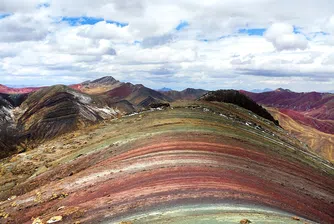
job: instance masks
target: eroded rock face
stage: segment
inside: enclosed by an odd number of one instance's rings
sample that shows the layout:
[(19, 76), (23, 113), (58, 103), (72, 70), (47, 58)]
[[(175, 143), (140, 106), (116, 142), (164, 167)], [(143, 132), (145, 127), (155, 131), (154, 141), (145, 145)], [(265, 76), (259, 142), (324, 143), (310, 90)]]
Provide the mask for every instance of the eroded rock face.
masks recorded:
[(30, 95), (23, 105), (25, 112), (19, 119), (19, 124), (24, 127), (25, 130), (30, 139), (46, 139), (54, 137), (90, 124), (96, 123), (102, 120), (116, 117), (122, 112), (116, 108), (111, 108), (104, 102), (94, 98), (86, 94), (75, 91), (65, 86), (53, 86), (55, 87), (46, 88)]
[[(0, 95), (0, 144), (1, 148), (0, 159), (20, 150), (26, 150), (28, 142), (41, 141), (53, 138), (62, 134), (76, 130), (79, 128), (94, 124), (106, 119), (111, 119), (132, 111), (127, 107), (120, 107), (125, 103), (121, 102), (113, 106), (103, 99), (98, 97), (94, 97), (77, 91), (65, 86), (60, 85), (41, 89), (28, 95), (12, 95), (4, 94)], [(22, 142), (26, 143), (21, 147), (20, 145)]]
[(15, 147), (16, 143), (17, 133), (13, 111), (14, 106), (7, 94), (0, 94), (0, 158), (6, 157), (7, 156), (14, 152), (15, 152)]

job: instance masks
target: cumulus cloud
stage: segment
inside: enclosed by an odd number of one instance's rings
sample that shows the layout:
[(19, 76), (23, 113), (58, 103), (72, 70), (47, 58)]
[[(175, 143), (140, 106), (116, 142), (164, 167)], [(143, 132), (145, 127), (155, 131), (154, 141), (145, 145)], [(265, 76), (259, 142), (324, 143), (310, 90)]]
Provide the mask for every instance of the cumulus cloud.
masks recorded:
[(52, 20), (48, 17), (46, 13), (41, 10), (36, 13), (16, 13), (12, 15), (7, 16), (4, 18), (0, 19), (0, 41), (5, 42), (35, 41), (42, 40), (46, 37), (48, 33), (52, 28)]
[(166, 34), (159, 36), (151, 36), (153, 37), (144, 38), (141, 44), (144, 48), (148, 48), (156, 46), (158, 46), (170, 43), (175, 39), (175, 37), (174, 35), (170, 33), (171, 34)]
[(20, 0), (12, 0), (8, 1), (6, 0), (0, 2), (0, 13), (9, 13), (20, 12), (24, 12), (33, 11), (39, 3), (40, 4), (44, 2), (45, 1), (37, 0), (28, 0), (24, 1)]
[(334, 67), (334, 53), (333, 53), (329, 55), (323, 59), (322, 64), (325, 65), (333, 65)]
[(131, 41), (133, 38), (132, 34), (129, 31), (129, 26), (122, 27), (117, 25), (118, 24), (112, 24), (106, 22), (106, 21), (102, 21), (92, 25), (85, 25), (78, 28), (78, 35), (82, 36), (83, 37), (95, 39), (106, 39), (116, 41), (120, 41), (124, 43)]
[(333, 36), (334, 32), (334, 15), (333, 15), (327, 20), (327, 24), (325, 26), (327, 27), (325, 27), (327, 31), (331, 33)]
[(298, 34), (294, 33), (294, 28), (292, 25), (284, 23), (274, 23), (269, 27), (265, 33), (265, 35), (266, 39), (272, 43), (278, 51), (289, 50), (297, 50), (295, 49), (305, 50), (308, 46), (308, 42), (306, 38), (302, 34)]
[[(261, 82), (274, 89), (280, 83), (289, 89), (289, 80), (294, 80), (299, 83), (298, 87), (306, 89), (315, 86), (310, 80), (323, 80), (317, 88), (324, 89), (334, 83), (332, 76), (334, 69), (331, 56), (334, 52), (334, 17), (333, 13), (334, 1), (298, 0), (226, 0), (222, 1), (210, 0), (205, 1), (185, 0), (174, 1), (156, 0), (116, 0), (112, 1), (100, 0), (91, 1), (87, 0), (2, 0), (0, 6), (0, 82), (14, 80), (10, 77), (19, 77), (26, 81), (30, 78), (36, 82), (40, 79), (52, 83), (62, 79), (66, 82), (78, 82), (109, 74), (120, 80), (146, 84), (153, 88), (161, 88), (165, 82), (176, 88), (185, 88), (190, 86), (200, 88), (242, 88), (255, 89), (249, 85), (256, 85)], [(257, 34), (251, 35), (252, 29), (266, 30), (265, 35)], [(83, 24), (79, 19), (83, 17), (93, 18), (91, 22)], [(184, 29), (176, 29), (183, 22), (190, 24)], [(61, 18), (65, 17), (79, 21), (74, 24)], [(304, 8), (296, 14), (296, 8)], [(119, 27), (119, 23), (129, 25)], [(41, 7), (45, 2), (50, 4)], [(250, 30), (245, 33), (239, 30)], [(267, 9), (259, 11), (259, 7)], [(293, 28), (298, 26), (298, 32)], [(1, 14), (9, 15), (4, 18)]]

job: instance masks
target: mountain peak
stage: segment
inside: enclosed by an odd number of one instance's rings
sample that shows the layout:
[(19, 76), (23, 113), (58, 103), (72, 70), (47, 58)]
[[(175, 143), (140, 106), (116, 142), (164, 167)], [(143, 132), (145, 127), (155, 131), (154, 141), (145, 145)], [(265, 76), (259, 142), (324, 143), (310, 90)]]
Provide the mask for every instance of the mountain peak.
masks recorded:
[(292, 91), (288, 89), (278, 88), (274, 91), (277, 92), (292, 92)]
[(157, 91), (164, 92), (172, 91), (172, 89), (171, 88), (164, 87), (160, 89)]
[(117, 82), (119, 82), (111, 76), (106, 76), (101, 78), (100, 78), (93, 81), (90, 83), (99, 84), (113, 84)]

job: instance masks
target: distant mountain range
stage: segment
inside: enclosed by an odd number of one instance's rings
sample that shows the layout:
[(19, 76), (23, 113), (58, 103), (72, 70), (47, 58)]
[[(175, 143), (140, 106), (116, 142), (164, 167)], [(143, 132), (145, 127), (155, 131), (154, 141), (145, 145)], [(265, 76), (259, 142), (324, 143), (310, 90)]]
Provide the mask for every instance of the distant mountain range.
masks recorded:
[(207, 90), (199, 89), (188, 88), (182, 91), (177, 91), (173, 90), (167, 91), (163, 91), (162, 93), (170, 98), (174, 100), (193, 100), (197, 99), (203, 95), (208, 92)]
[(179, 100), (196, 100), (208, 92), (202, 89), (195, 89), (189, 88), (182, 91), (178, 91), (170, 90), (166, 88), (161, 91), (156, 91), (139, 84), (135, 85), (134, 84), (121, 82), (109, 76), (93, 80), (67, 86), (63, 85), (59, 85), (48, 87), (37, 87), (11, 88), (1, 85), (0, 92), (1, 92), (0, 99), (1, 106), (0, 111), (0, 127), (11, 127), (6, 129), (8, 133), (2, 132), (4, 137), (0, 139), (5, 150), (1, 151), (3, 157), (8, 153), (13, 152), (19, 148), (19, 151), (32, 147), (22, 142), (37, 142), (56, 137), (65, 133), (85, 127), (103, 120), (118, 117), (150, 108), (150, 105), (168, 105), (168, 103)]
[[(58, 135), (98, 122), (107, 118), (117, 117), (147, 108), (154, 104), (174, 102), (180, 100), (196, 100), (209, 92), (208, 90), (188, 88), (182, 91), (177, 91), (166, 88), (156, 91), (139, 84), (136, 85), (119, 81), (110, 76), (106, 76), (95, 80), (67, 86), (61, 85), (49, 87), (37, 87), (11, 88), (0, 84), (0, 125), (7, 128), (7, 132), (14, 133), (20, 139), (41, 139), (52, 138)], [(277, 118), (287, 129), (291, 128), (286, 125), (286, 116), (301, 125), (313, 128), (325, 134), (334, 134), (334, 95), (329, 93), (319, 93), (315, 92), (305, 93), (296, 93), (287, 89), (279, 88), (273, 91), (269, 89), (259, 90), (252, 90), (255, 92), (240, 91), (259, 104), (270, 108), (271, 112), (276, 115), (275, 119), (268, 115), (262, 116), (274, 122)], [(323, 156), (330, 160), (334, 159), (330, 151), (330, 142), (324, 146), (323, 144), (317, 144), (313, 141), (310, 145)], [(8, 148), (13, 142), (3, 130), (0, 134), (7, 136), (8, 142), (1, 142), (3, 148)], [(309, 143), (311, 138), (303, 136), (303, 131), (295, 131), (296, 136)], [(214, 98), (219, 102), (222, 98)], [(285, 116), (278, 116), (278, 112)], [(324, 139), (330, 139), (327, 135)], [(276, 113), (273, 109), (278, 109)], [(229, 101), (235, 103), (238, 101)]]
[(273, 89), (267, 88), (263, 89), (254, 89), (249, 92), (257, 93), (268, 92), (273, 91)]
[(165, 92), (172, 91), (172, 89), (171, 88), (163, 87), (163, 88), (156, 90), (160, 92)]

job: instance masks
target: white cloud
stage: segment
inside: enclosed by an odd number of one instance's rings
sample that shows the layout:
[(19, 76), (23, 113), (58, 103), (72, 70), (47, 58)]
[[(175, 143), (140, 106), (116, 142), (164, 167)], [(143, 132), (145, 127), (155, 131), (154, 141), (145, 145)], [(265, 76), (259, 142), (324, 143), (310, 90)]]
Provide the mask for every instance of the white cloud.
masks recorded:
[(132, 35), (129, 31), (129, 26), (123, 27), (117, 26), (116, 24), (112, 24), (105, 22), (107, 21), (102, 21), (92, 25), (85, 25), (78, 28), (78, 35), (84, 37), (95, 39), (105, 39), (112, 40), (116, 42), (127, 43), (131, 42), (134, 39)]
[(8, 0), (2, 0), (4, 1), (0, 1), (0, 13), (6, 13), (25, 12), (32, 11), (37, 8), (36, 7), (37, 5), (42, 3), (46, 1), (38, 0), (28, 0), (24, 1), (20, 0), (12, 0), (6, 1)]
[(330, 65), (334, 66), (334, 53), (333, 53), (329, 55), (323, 59), (322, 64), (325, 65)]
[(326, 27), (331, 34), (334, 34), (334, 15), (332, 15), (328, 20), (327, 25), (326, 23)]
[[(297, 0), (293, 1), (283, 0), (208, 0), (204, 1), (186, 0), (175, 1), (171, 0), (116, 0), (112, 1), (104, 0), (47, 0), (3, 0), (0, 4), (0, 12), (13, 14), (0, 19), (0, 82), (7, 82), (13, 77), (27, 81), (36, 82), (41, 79), (52, 84), (64, 78), (64, 82), (77, 82), (105, 75), (112, 75), (121, 80), (145, 84), (155, 88), (166, 86), (181, 88), (191, 86), (201, 88), (242, 88), (251, 89), (261, 83), (267, 87), (274, 88), (284, 84), (286, 88), (293, 87), (298, 81), (300, 89), (316, 88), (321, 89), (332, 88), (334, 68), (331, 57), (334, 53), (334, 1), (324, 0)], [(103, 21), (92, 24), (72, 26), (65, 21), (61, 21), (62, 16), (73, 17), (83, 16), (100, 18), (129, 24), (123, 27)], [(267, 29), (264, 36), (251, 36), (237, 31), (241, 29), (253, 29), (256, 28)], [(181, 31), (174, 30), (182, 20), (190, 25)], [(50, 7), (37, 8), (37, 4), (50, 2)], [(298, 27), (299, 34), (294, 32), (294, 27)], [(312, 80), (318, 80), (317, 84), (312, 85)]]
[(43, 10), (39, 10), (33, 13), (16, 13), (10, 16), (0, 19), (0, 41), (5, 42), (35, 41), (43, 40), (53, 28), (52, 21), (47, 12)]
[(269, 27), (265, 33), (265, 36), (268, 41), (272, 42), (272, 43), (278, 51), (287, 50), (297, 50), (295, 49), (305, 50), (308, 46), (308, 42), (306, 38), (302, 34), (298, 34), (294, 33), (294, 29), (292, 25), (284, 23), (274, 23)]

